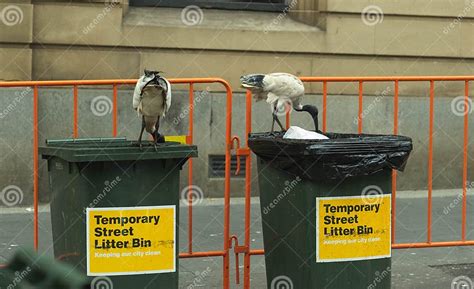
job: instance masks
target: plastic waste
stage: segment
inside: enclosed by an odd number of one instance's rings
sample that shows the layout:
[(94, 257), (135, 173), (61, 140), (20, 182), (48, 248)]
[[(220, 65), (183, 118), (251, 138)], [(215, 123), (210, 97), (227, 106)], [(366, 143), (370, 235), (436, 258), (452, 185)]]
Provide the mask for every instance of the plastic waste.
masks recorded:
[(283, 136), (283, 139), (302, 139), (310, 140), (325, 139), (329, 139), (328, 137), (322, 134), (313, 131), (309, 131), (304, 129), (297, 126), (290, 126), (290, 127)]

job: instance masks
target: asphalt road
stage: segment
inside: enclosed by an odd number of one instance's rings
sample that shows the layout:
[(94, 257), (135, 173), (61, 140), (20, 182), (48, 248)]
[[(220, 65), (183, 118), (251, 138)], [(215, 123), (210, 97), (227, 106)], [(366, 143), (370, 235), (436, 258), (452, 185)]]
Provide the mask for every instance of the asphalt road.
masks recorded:
[[(441, 289), (445, 288), (474, 289), (469, 287), (451, 287), (454, 277), (466, 276), (474, 280), (474, 247), (448, 247), (444, 248), (392, 250), (392, 288)], [(32, 246), (33, 226), (31, 209), (24, 208), (16, 209), (0, 208), (0, 263), (4, 263), (13, 253), (18, 246)], [(194, 208), (194, 252), (221, 249), (223, 245), (223, 207), (220, 200), (202, 202)], [(413, 242), (426, 240), (426, 219), (427, 209), (425, 198), (397, 198), (397, 242)], [(455, 240), (460, 238), (461, 226), (461, 208), (456, 195), (447, 195), (442, 192), (434, 194), (433, 203), (433, 241)], [(179, 264), (180, 276), (180, 288), (222, 288), (222, 258), (200, 258), (198, 259), (182, 259)], [(51, 226), (49, 210), (46, 205), (40, 214), (40, 252), (52, 256), (52, 245)], [(231, 207), (231, 232), (239, 237), (241, 243), (244, 239), (244, 225), (243, 221), (244, 207), (241, 199), (233, 199)], [(252, 199), (252, 224), (251, 228), (252, 248), (263, 248), (263, 239), (258, 199)], [(251, 288), (266, 289), (265, 270), (265, 262), (263, 256), (253, 256), (251, 266)], [(470, 240), (474, 239), (474, 199), (471, 195), (468, 200), (467, 233)], [(242, 285), (235, 285), (235, 259), (231, 253), (231, 288), (242, 288)], [(183, 228), (180, 233), (180, 251), (186, 251), (187, 232)], [(183, 206), (180, 213), (182, 228), (187, 227), (187, 210)], [(242, 256), (240, 262), (241, 280), (243, 277)], [(451, 203), (453, 208), (446, 210)]]

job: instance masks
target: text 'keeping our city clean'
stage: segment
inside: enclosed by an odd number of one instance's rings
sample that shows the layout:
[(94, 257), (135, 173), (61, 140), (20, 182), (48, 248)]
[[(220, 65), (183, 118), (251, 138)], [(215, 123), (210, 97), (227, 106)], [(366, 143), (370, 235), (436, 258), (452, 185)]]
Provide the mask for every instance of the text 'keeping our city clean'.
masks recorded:
[(175, 272), (176, 248), (176, 223), (175, 206), (156, 206), (152, 207), (128, 207), (106, 208), (87, 208), (87, 267), (89, 276), (114, 275), (124, 275), (171, 272)]
[(335, 197), (326, 197), (316, 198), (317, 213), (316, 216), (316, 262), (331, 262), (355, 260), (370, 259), (389, 257), (391, 254), (391, 194), (366, 197), (368, 196)]

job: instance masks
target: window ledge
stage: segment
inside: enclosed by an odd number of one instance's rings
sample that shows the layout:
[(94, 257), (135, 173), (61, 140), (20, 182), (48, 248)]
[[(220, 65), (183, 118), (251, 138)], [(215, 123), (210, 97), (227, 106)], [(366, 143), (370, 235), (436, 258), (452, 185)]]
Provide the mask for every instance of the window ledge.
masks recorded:
[[(212, 9), (202, 9), (202, 17), (198, 15), (198, 20), (201, 19), (200, 23), (193, 25), (186, 25), (186, 20), (181, 18), (183, 9), (177, 8), (162, 8), (130, 7), (123, 23), (128, 26), (144, 26), (167, 27), (202, 29), (218, 29), (258, 31), (267, 32), (278, 31), (283, 32), (319, 32), (319, 28), (301, 23), (290, 18), (288, 14), (268, 12), (240, 11), (235, 11)], [(191, 18), (188, 23), (193, 23)]]

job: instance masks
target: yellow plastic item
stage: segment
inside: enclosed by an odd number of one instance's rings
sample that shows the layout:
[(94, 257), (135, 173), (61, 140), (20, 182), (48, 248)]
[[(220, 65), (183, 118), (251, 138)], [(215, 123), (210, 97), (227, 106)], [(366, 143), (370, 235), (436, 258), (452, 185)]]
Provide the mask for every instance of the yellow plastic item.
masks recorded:
[(178, 142), (182, 144), (187, 144), (187, 136), (185, 135), (179, 135), (177, 136), (165, 136), (165, 141), (168, 142)]

